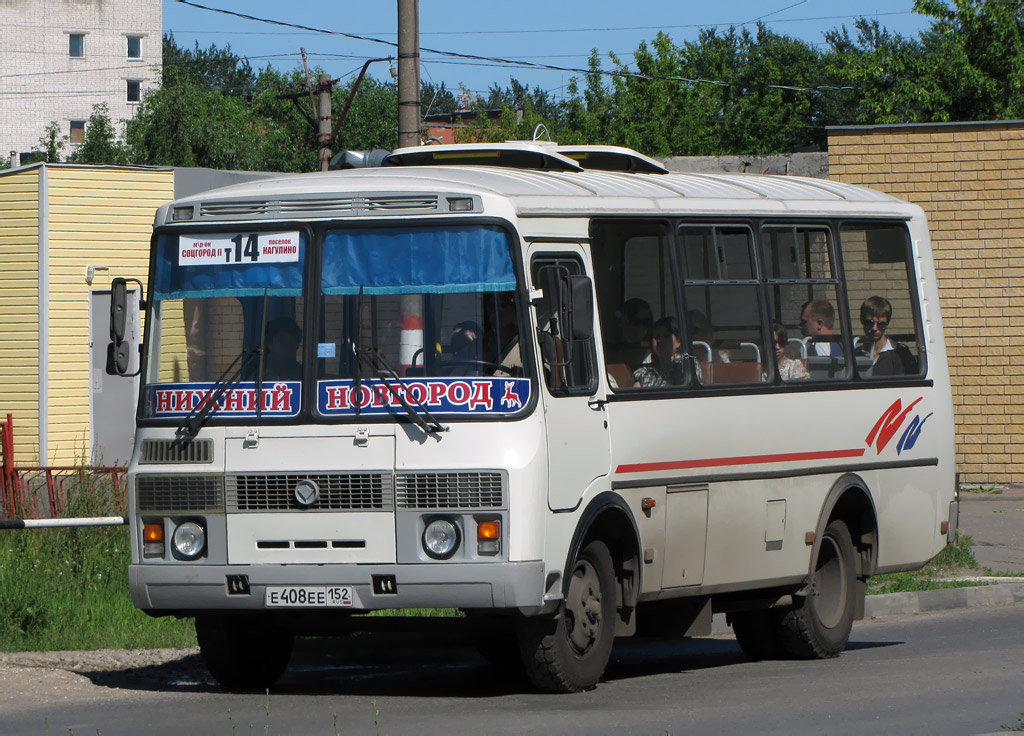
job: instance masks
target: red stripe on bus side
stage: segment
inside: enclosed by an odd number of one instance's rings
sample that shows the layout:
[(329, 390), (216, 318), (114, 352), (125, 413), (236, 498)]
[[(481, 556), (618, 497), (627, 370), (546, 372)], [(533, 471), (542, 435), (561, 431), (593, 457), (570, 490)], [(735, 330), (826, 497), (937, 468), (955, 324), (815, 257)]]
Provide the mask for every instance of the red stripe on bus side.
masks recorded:
[(861, 457), (865, 454), (865, 449), (840, 450), (792, 453), (689, 460), (619, 465), (615, 471), (620, 474), (702, 468), (805, 461)]

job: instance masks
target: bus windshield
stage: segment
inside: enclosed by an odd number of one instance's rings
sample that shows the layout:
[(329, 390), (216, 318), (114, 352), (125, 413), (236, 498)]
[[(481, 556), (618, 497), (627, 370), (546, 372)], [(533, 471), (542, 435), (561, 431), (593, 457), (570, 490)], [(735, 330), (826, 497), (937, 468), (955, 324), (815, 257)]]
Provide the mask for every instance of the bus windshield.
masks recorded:
[(314, 235), (297, 230), (160, 235), (157, 240), (142, 418), (182, 419), (230, 382), (209, 419), (293, 419), (306, 411), (325, 418), (370, 415), (404, 415), (403, 398), (436, 414), (500, 415), (524, 409), (530, 390), (520, 353), (519, 309), (508, 233), (494, 225), (447, 225), (443, 227), (326, 227)]

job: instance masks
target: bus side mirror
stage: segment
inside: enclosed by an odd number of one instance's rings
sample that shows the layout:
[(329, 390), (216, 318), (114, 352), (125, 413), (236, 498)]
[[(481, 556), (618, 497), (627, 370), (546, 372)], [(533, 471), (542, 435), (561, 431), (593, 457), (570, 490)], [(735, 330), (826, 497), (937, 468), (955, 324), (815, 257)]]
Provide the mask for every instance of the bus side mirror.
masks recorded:
[(125, 278), (117, 277), (112, 280), (111, 287), (110, 318), (110, 339), (116, 344), (123, 341), (126, 333), (127, 315), (127, 282)]
[(568, 325), (567, 334), (573, 340), (589, 340), (593, 337), (594, 307), (591, 278), (581, 275), (570, 275), (564, 277), (562, 293), (563, 299), (562, 309), (566, 312), (563, 316), (563, 324)]
[[(120, 277), (115, 277), (111, 283), (110, 319), (109, 332), (111, 341), (108, 345), (106, 367), (106, 372), (110, 375), (128, 376), (137, 374), (129, 374), (131, 359), (131, 341), (126, 339), (128, 319), (128, 289), (127, 282), (130, 280), (137, 283), (141, 293), (142, 283), (136, 279), (127, 279)], [(140, 307), (144, 308), (144, 302), (140, 302)]]

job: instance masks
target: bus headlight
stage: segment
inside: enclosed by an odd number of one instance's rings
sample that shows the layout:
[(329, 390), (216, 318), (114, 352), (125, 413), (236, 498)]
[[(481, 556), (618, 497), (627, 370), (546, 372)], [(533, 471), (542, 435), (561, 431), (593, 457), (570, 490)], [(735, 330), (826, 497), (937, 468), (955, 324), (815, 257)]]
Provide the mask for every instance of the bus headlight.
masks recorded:
[(433, 559), (449, 559), (458, 548), (460, 541), (459, 529), (455, 523), (447, 519), (435, 519), (426, 525), (422, 537), (422, 545), (426, 554)]
[(177, 554), (186, 559), (195, 559), (204, 551), (206, 542), (205, 530), (199, 523), (192, 521), (187, 521), (176, 527), (172, 536), (173, 547)]

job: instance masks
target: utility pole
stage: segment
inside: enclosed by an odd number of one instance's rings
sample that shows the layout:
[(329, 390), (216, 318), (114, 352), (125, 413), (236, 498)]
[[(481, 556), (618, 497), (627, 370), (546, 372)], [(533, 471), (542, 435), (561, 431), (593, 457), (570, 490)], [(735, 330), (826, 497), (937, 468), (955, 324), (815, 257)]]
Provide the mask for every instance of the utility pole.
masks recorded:
[[(418, 0), (398, 0), (398, 147), (420, 146), (420, 90), (419, 65)], [(401, 298), (400, 371), (403, 376), (413, 362), (415, 354), (424, 350), (423, 335), (423, 296), (418, 294), (404, 294)]]
[(319, 138), (319, 159), (321, 171), (328, 171), (332, 154), (331, 148), (333, 136), (332, 129), (332, 80), (329, 74), (321, 74), (319, 78), (319, 110), (318, 114), (319, 122), (318, 128)]
[(419, 57), (418, 0), (398, 0), (398, 147), (418, 146), (421, 142), (420, 135), (420, 80)]

